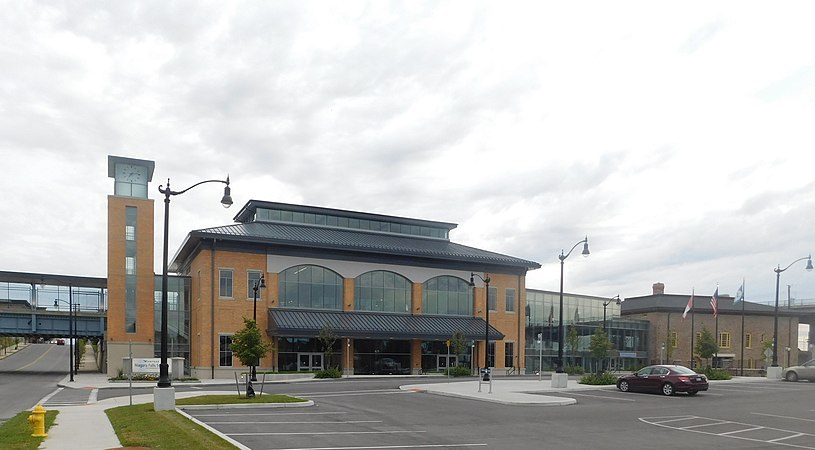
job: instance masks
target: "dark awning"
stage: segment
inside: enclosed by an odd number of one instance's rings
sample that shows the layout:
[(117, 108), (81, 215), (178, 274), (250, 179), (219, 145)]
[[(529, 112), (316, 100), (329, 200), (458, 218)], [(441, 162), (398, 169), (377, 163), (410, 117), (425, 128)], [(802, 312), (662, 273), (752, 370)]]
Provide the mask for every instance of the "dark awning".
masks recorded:
[[(350, 311), (334, 311), (303, 309), (273, 308), (268, 310), (269, 318), (269, 334), (274, 336), (315, 337), (325, 325), (329, 325), (338, 337), (347, 338), (446, 340), (451, 338), (456, 331), (462, 332), (467, 340), (484, 340), (486, 322), (482, 318), (462, 316), (416, 315)], [(490, 325), (490, 340), (502, 340), (504, 335)]]

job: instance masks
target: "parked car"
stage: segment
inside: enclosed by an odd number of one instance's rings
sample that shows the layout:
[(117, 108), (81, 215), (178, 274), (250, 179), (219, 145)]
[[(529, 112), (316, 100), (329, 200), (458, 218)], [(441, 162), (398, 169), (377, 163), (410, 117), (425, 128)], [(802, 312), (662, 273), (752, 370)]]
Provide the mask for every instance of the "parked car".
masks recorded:
[(707, 391), (709, 387), (707, 378), (686, 367), (678, 365), (651, 365), (631, 374), (619, 377), (617, 383), (618, 389), (623, 392), (633, 391), (658, 392), (668, 396), (673, 395), (677, 392), (685, 392), (689, 395), (694, 395), (700, 391)]
[(61, 339), (57, 339), (56, 344), (57, 345), (65, 345), (65, 340), (60, 338)]
[(783, 373), (783, 378), (788, 381), (793, 382), (797, 381), (800, 379), (806, 379), (810, 381), (815, 381), (815, 360), (811, 360), (799, 366), (792, 366), (785, 369)]

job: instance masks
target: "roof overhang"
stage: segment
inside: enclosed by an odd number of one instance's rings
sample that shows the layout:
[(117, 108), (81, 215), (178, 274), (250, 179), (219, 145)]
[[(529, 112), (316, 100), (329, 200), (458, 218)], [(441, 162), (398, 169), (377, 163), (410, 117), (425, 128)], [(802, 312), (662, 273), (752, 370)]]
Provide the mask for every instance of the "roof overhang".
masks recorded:
[[(325, 326), (329, 326), (339, 338), (382, 339), (415, 339), (437, 341), (451, 339), (454, 333), (461, 332), (467, 340), (483, 340), (486, 332), (486, 323), (482, 318), (465, 316), (419, 315), (352, 311), (338, 311), (282, 308), (269, 308), (268, 313), (269, 319), (268, 334), (276, 336), (305, 337), (316, 337)], [(501, 340), (505, 336), (490, 325), (488, 337), (492, 340)]]

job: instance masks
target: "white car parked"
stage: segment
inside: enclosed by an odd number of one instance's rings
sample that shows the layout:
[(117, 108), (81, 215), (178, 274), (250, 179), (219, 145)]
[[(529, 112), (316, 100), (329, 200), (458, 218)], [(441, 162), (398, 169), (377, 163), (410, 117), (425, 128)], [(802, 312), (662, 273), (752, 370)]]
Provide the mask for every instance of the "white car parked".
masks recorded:
[(786, 368), (783, 372), (783, 378), (788, 381), (793, 382), (797, 381), (800, 379), (806, 379), (811, 381), (815, 381), (815, 360), (811, 360), (799, 366), (793, 366)]

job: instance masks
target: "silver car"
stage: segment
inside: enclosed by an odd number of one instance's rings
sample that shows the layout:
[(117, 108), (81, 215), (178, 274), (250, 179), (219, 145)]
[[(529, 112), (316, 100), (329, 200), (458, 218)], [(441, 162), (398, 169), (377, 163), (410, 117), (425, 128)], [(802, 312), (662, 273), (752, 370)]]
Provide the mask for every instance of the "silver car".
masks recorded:
[(793, 382), (797, 381), (800, 379), (806, 379), (811, 381), (815, 381), (815, 360), (811, 360), (799, 366), (792, 366), (785, 369), (783, 373), (783, 378), (788, 381)]

